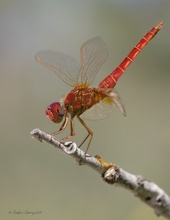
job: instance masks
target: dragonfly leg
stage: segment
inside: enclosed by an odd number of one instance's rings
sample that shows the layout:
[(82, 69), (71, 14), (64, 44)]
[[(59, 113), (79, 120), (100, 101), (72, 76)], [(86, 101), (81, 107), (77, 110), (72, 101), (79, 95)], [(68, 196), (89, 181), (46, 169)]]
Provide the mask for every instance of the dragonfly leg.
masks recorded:
[[(66, 114), (65, 117), (64, 121), (60, 129), (58, 129), (60, 130), (51, 134), (53, 136), (61, 133), (66, 129), (68, 122), (69, 118), (69, 114)], [(70, 121), (70, 125), (71, 129), (70, 127), (71, 133), (70, 135), (66, 137), (61, 139), (60, 141), (62, 142), (67, 140), (71, 138), (75, 135), (75, 131), (74, 127), (73, 118), (71, 118)]]
[(61, 127), (60, 127), (59, 131), (55, 132), (51, 134), (53, 136), (63, 132), (66, 128), (68, 123), (69, 116), (70, 115), (66, 114), (64, 120), (64, 121)]
[(71, 131), (70, 135), (62, 139), (61, 141), (65, 141), (73, 137), (74, 135), (75, 137), (75, 132), (73, 119), (72, 117), (70, 120), (70, 131)]
[(90, 135), (90, 139), (88, 145), (86, 149), (85, 154), (85, 156), (90, 146), (91, 141), (92, 141), (93, 136), (93, 132), (91, 130), (80, 117), (78, 114), (77, 117), (81, 124), (85, 127), (88, 132), (88, 134), (81, 144), (80, 143), (79, 149), (81, 147), (88, 138)]

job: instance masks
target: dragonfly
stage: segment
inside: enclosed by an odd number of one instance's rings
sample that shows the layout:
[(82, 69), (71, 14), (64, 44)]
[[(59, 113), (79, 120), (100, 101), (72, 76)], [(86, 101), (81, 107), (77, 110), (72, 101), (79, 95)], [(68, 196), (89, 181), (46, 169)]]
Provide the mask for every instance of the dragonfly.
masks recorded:
[(85, 152), (85, 156), (93, 139), (93, 132), (84, 121), (83, 118), (94, 119), (99, 119), (105, 117), (112, 112), (114, 106), (117, 106), (120, 111), (125, 115), (126, 115), (125, 109), (118, 94), (114, 90), (115, 85), (126, 69), (148, 43), (158, 32), (161, 28), (164, 22), (160, 22), (157, 26), (153, 27), (137, 44), (119, 65), (119, 66), (100, 82), (98, 87), (91, 87), (95, 77), (101, 67), (106, 60), (108, 55), (107, 48), (101, 37), (94, 37), (88, 40), (81, 46), (80, 53), (80, 62), (71, 57), (60, 52), (48, 50), (41, 51), (34, 57), (38, 62), (55, 73), (67, 84), (74, 88), (59, 102), (54, 102), (49, 105), (46, 110), (46, 115), (52, 122), (57, 123), (63, 122), (59, 130), (51, 134), (53, 136), (63, 132), (70, 121), (70, 135), (62, 139), (61, 141), (66, 141), (75, 135), (74, 120), (75, 116), (87, 131), (87, 135), (79, 146), (80, 148), (89, 137), (89, 140)]

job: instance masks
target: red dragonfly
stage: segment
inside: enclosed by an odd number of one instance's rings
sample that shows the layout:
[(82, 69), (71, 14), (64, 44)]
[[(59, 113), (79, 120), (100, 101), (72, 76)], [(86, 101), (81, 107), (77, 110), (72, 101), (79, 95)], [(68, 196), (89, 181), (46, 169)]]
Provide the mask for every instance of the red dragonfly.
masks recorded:
[(57, 74), (64, 82), (73, 87), (73, 88), (61, 102), (54, 102), (47, 107), (46, 114), (49, 119), (55, 123), (60, 123), (64, 117), (64, 121), (60, 129), (56, 132), (52, 133), (52, 135), (56, 135), (64, 131), (67, 126), (69, 119), (71, 127), (70, 135), (61, 141), (65, 141), (74, 136), (75, 132), (73, 121), (75, 115), (80, 122), (84, 126), (88, 133), (84, 140), (82, 142), (79, 147), (90, 137), (85, 153), (86, 155), (93, 137), (93, 133), (80, 116), (85, 115), (86, 117), (96, 119), (106, 117), (113, 109), (113, 104), (117, 106), (124, 115), (127, 115), (118, 95), (113, 90), (113, 89), (121, 75), (123, 74), (126, 69), (146, 45), (157, 33), (161, 28), (163, 24), (161, 21), (157, 26), (152, 28), (139, 42), (113, 72), (108, 75), (105, 79), (100, 82), (98, 88), (89, 87), (92, 83), (96, 75), (104, 62), (106, 61), (108, 53), (104, 41), (99, 37), (95, 37), (85, 42), (80, 49), (80, 63), (73, 58), (60, 52), (50, 51), (43, 51), (38, 53), (35, 58), (40, 63)]

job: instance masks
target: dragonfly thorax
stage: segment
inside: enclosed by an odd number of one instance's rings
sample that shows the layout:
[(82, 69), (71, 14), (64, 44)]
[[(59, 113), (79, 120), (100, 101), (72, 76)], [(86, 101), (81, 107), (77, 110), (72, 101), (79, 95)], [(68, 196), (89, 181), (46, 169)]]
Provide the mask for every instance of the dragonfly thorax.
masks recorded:
[(88, 88), (90, 87), (82, 88), (77, 88), (77, 87), (70, 91), (70, 92), (63, 101), (64, 102), (64, 106), (65, 108), (71, 115), (73, 117), (76, 115), (80, 115), (84, 112), (89, 109), (93, 106), (98, 103), (103, 99), (107, 97), (108, 97), (107, 93), (99, 89), (95, 88)]

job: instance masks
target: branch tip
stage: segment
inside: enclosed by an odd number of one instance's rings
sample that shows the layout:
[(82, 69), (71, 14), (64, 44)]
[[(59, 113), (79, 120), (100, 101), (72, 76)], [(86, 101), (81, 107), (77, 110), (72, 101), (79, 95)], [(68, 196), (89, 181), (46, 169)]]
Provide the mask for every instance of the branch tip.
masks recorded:
[(41, 132), (40, 134), (41, 130), (37, 128), (33, 129), (35, 130), (32, 130), (30, 134), (32, 138), (37, 140), (41, 142), (42, 142)]

